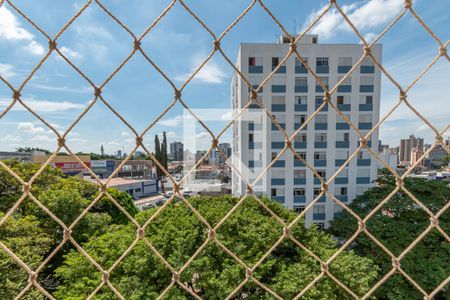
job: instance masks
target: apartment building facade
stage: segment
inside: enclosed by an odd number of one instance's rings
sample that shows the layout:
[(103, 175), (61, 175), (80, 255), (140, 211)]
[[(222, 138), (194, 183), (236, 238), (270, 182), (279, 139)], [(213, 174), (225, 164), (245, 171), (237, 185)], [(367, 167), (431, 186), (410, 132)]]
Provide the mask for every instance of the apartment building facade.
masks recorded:
[[(323, 102), (324, 90), (301, 61), (291, 55), (259, 92), (257, 98), (291, 136)], [(306, 126), (295, 138), (293, 144), (297, 153), (308, 161), (325, 179), (330, 178), (356, 149), (359, 145), (359, 138), (356, 133), (328, 104)], [(239, 169), (239, 173), (247, 173), (256, 178), (258, 168), (263, 169), (277, 156), (285, 145), (285, 138), (271, 120), (253, 103), (245, 113), (261, 113), (260, 122), (257, 117), (241, 118), (234, 124), (232, 144), (232, 162)], [(340, 86), (331, 97), (331, 101), (365, 134), (379, 121), (380, 89), (381, 74), (369, 59), (365, 59)], [(260, 181), (261, 190), (255, 187), (255, 191), (300, 212), (320, 193), (321, 188), (320, 181), (300, 160), (296, 159), (291, 151), (287, 151), (274, 164), (270, 170)], [(318, 35), (306, 35), (297, 46), (300, 54), (306, 59), (308, 64), (330, 89), (342, 78), (363, 55), (362, 44), (318, 44)], [(257, 44), (241, 44), (236, 65), (255, 88), (279, 65), (284, 56), (288, 53), (290, 45), (282, 36), (277, 43)], [(336, 178), (327, 189), (343, 202), (347, 203), (370, 187), (377, 174), (377, 164), (367, 149), (363, 149)], [(329, 196), (323, 196), (305, 216), (305, 223), (316, 223), (321, 227), (325, 226), (341, 209)], [(248, 86), (239, 75), (235, 73), (232, 83), (232, 105), (235, 116), (248, 103), (251, 94)], [(237, 196), (245, 194), (247, 187), (236, 171), (232, 174), (232, 193)], [(376, 154), (378, 145), (378, 130), (371, 135), (368, 144)], [(381, 62), (381, 44), (372, 46), (372, 54)]]

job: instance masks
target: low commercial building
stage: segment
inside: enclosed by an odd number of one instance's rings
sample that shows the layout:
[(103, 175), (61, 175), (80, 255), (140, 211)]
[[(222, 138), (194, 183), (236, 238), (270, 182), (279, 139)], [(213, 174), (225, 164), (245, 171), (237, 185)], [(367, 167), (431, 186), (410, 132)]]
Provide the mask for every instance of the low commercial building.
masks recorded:
[[(135, 200), (158, 193), (159, 189), (158, 188), (157, 180), (153, 179), (145, 180), (139, 180), (119, 178), (112, 178), (107, 185), (108, 188), (115, 188), (122, 191), (129, 193)], [(100, 180), (102, 183), (106, 183), (107, 179), (102, 179)]]
[[(62, 173), (73, 176), (78, 176), (82, 177), (88, 175), (89, 175), (89, 171), (83, 165), (79, 160), (81, 160), (89, 169), (91, 166), (91, 159), (89, 155), (77, 155), (76, 157), (73, 155), (57, 155), (50, 161), (50, 166), (60, 169)], [(32, 158), (32, 162), (42, 164), (46, 163), (50, 159), (50, 155), (33, 155)]]

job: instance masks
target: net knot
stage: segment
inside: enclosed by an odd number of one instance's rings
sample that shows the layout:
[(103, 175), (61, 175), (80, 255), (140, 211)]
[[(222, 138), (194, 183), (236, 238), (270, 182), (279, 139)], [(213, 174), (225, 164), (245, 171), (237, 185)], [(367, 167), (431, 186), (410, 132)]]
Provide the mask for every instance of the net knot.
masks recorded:
[(248, 194), (252, 194), (253, 193), (253, 189), (251, 185), (247, 185), (246, 189)]
[(96, 86), (94, 89), (94, 93), (96, 97), (99, 97), (101, 95), (102, 91), (102, 90), (101, 88)]
[(214, 41), (213, 45), (214, 43), (214, 50), (217, 51), (220, 47), (220, 41)]
[(323, 182), (321, 186), (321, 190), (325, 192), (326, 191), (328, 190), (328, 184), (324, 182)]
[(359, 140), (360, 144), (364, 147), (367, 147), (367, 139), (365, 138), (360, 138)]
[(28, 279), (29, 283), (34, 284), (32, 285), (36, 284), (37, 277), (37, 273), (33, 271), (32, 270), (29, 274), (29, 278)]
[(102, 281), (104, 282), (108, 281), (109, 277), (109, 273), (107, 271), (103, 271), (102, 274)]
[(394, 268), (398, 270), (401, 266), (400, 261), (396, 258), (392, 258), (392, 264), (393, 268)]
[(285, 140), (285, 143), (286, 147), (290, 148), (292, 144), (290, 140)]
[(364, 55), (367, 56), (371, 56), (371, 48), (367, 46), (366, 45), (363, 49), (364, 51)]
[(430, 217), (430, 222), (432, 226), (437, 227), (439, 225), (439, 221), (438, 218), (435, 217), (435, 216), (431, 216), (433, 217)]
[(13, 99), (18, 100), (19, 100), (19, 99), (21, 95), (20, 91), (16, 90), (14, 90), (13, 95)]
[(400, 177), (396, 177), (396, 184), (399, 188), (400, 187), (404, 185), (404, 182), (402, 178)]
[(31, 188), (29, 183), (24, 183), (22, 187), (22, 189), (25, 194), (29, 194), (30, 192), (30, 190)]
[(101, 192), (105, 193), (107, 190), (107, 185), (103, 183), (101, 183), (100, 186)]
[(142, 137), (136, 137), (136, 146), (138, 147), (142, 145), (143, 139)]
[(180, 99), (181, 97), (181, 91), (177, 89), (174, 90), (174, 95), (175, 99)]
[(366, 224), (361, 220), (359, 221), (358, 222), (358, 226), (360, 231), (365, 231), (366, 227)]
[(285, 237), (288, 237), (290, 234), (290, 228), (288, 227), (284, 227), (283, 229), (283, 233)]
[(209, 239), (213, 239), (216, 235), (216, 234), (215, 230), (211, 228), (212, 229), (209, 229), (208, 235)]
[(253, 270), (252, 270), (249, 268), (247, 268), (246, 271), (246, 277), (249, 278), (253, 276)]
[(59, 147), (61, 148), (65, 146), (65, 139), (63, 138), (58, 138), (58, 147)]
[(443, 143), (443, 136), (439, 134), (438, 135), (437, 134), (435, 138), (436, 142), (436, 143), (441, 144)]
[(180, 188), (179, 184), (174, 184), (173, 187), (173, 194), (179, 193)]
[(134, 49), (136, 50), (140, 50), (141, 48), (141, 42), (137, 40), (136, 39), (133, 43)]
[(441, 56), (445, 56), (447, 54), (447, 50), (446, 47), (442, 46), (440, 47), (439, 48), (439, 55)]
[(48, 42), (50, 52), (51, 51), (55, 50), (57, 45), (56, 41), (52, 40), (49, 40)]
[(328, 273), (329, 268), (327, 263), (323, 262), (321, 262), (321, 269), (324, 273)]
[(213, 139), (212, 143), (212, 147), (215, 148), (218, 146), (219, 142), (217, 139)]
[(297, 48), (297, 44), (295, 44), (294, 40), (292, 43), (291, 41), (290, 48), (291, 52), (296, 52)]
[(407, 97), (407, 95), (405, 91), (403, 90), (401, 90), (400, 93), (400, 100), (402, 101), (406, 101)]
[(405, 0), (404, 2), (404, 6), (407, 10), (408, 9), (412, 6), (412, 0)]
[(331, 98), (331, 96), (329, 92), (327, 91), (324, 92), (323, 100), (326, 102), (330, 102)]
[(178, 282), (180, 278), (180, 274), (177, 272), (173, 272), (172, 279), (174, 281)]
[(65, 228), (63, 234), (64, 241), (65, 240), (67, 240), (71, 238), (71, 233), (72, 233), (71, 229), (67, 228)]
[(139, 239), (143, 239), (145, 235), (145, 231), (144, 228), (138, 228), (137, 231), (137, 238)]
[(336, 1), (337, 0), (329, 0), (330, 4), (334, 4)]
[(256, 90), (252, 88), (250, 98), (252, 101), (256, 102), (257, 96), (257, 92)]

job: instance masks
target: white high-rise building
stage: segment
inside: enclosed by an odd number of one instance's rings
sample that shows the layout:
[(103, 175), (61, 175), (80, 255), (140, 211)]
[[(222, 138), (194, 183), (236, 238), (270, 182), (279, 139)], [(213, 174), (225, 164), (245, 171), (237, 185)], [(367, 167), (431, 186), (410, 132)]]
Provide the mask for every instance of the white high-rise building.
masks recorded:
[[(322, 103), (324, 94), (323, 90), (314, 77), (293, 54), (280, 68), (273, 78), (264, 85), (257, 98), (275, 117), (290, 136)], [(326, 179), (330, 178), (355, 150), (359, 145), (359, 137), (328, 104), (296, 137), (293, 143), (296, 152), (303, 157)], [(379, 120), (380, 90), (381, 74), (370, 59), (365, 59), (339, 87), (330, 99), (363, 133), (367, 133)], [(233, 127), (232, 160), (241, 172), (254, 173), (253, 178), (257, 176), (257, 168), (263, 168), (271, 163), (272, 158), (279, 154), (285, 143), (285, 138), (268, 117), (263, 114), (258, 117), (241, 118)], [(288, 149), (263, 178), (259, 188), (255, 187), (255, 192), (264, 194), (288, 207), (300, 212), (320, 193), (321, 187), (320, 182)], [(330, 89), (342, 78), (363, 55), (363, 46), (359, 44), (318, 44), (318, 35), (305, 35), (296, 47), (304, 59)], [(290, 43), (287, 38), (281, 37), (277, 43), (258, 44), (243, 43), (240, 47), (237, 60), (237, 67), (254, 87), (258, 86), (278, 65), (290, 49)], [(347, 203), (369, 188), (376, 177), (377, 165), (375, 158), (371, 157), (367, 149), (363, 148), (327, 189), (342, 201)], [(330, 197), (322, 197), (314, 207), (306, 213), (305, 220), (307, 224), (314, 223), (326, 227), (328, 223), (341, 209)], [(245, 81), (236, 72), (232, 82), (232, 104), (235, 115), (249, 102), (251, 94)], [(233, 171), (232, 190), (234, 195), (244, 195), (248, 187), (237, 174)], [(368, 143), (372, 150), (377, 154), (378, 140), (378, 131), (374, 131)], [(381, 62), (382, 46), (377, 44), (370, 49), (377, 60)], [(248, 111), (262, 113), (256, 104), (252, 104)]]

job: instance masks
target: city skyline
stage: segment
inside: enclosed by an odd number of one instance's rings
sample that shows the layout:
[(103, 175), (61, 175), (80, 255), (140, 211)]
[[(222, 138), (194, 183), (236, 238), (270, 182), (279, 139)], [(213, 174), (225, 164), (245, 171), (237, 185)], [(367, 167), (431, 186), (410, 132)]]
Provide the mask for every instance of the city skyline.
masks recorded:
[[(132, 39), (96, 5), (91, 5), (61, 38), (57, 46), (99, 85), (119, 64), (132, 48)], [(176, 13), (170, 12), (164, 20), (153, 29), (143, 41), (142, 46), (178, 87), (207, 55), (212, 46), (212, 39), (184, 9), (180, 4), (176, 3), (174, 9)], [(62, 133), (93, 98), (91, 87), (66, 63), (54, 53), (22, 91), (23, 100)], [(169, 84), (139, 55), (135, 55), (128, 64), (105, 88), (103, 96), (140, 132), (155, 119), (173, 97)], [(437, 44), (409, 14), (379, 41), (384, 45), (383, 64), (404, 87), (427, 66), (437, 54)], [(14, 51), (3, 51), (4, 55), (0, 60), (0, 73), (15, 86), (19, 85), (47, 50), (47, 41), (6, 3), (0, 8), (1, 20), (8, 20), (0, 25), (0, 51), (14, 47)], [(92, 152), (104, 145), (106, 154), (123, 147), (125, 152), (129, 152), (134, 143), (133, 133), (101, 103), (96, 103), (68, 137), (67, 144), (75, 152)], [(187, 87), (182, 96), (189, 105), (195, 108), (226, 109), (230, 107), (230, 86), (232, 69), (220, 55), (216, 55)], [(13, 150), (19, 146), (39, 146), (53, 151), (56, 147), (56, 137), (39, 121), (18, 104), (0, 120), (0, 142), (3, 150)], [(436, 64), (408, 94), (408, 99), (437, 129), (444, 129), (450, 109), (444, 99), (445, 79), (450, 77), (450, 70), (445, 64)], [(220, 44), (228, 57), (234, 59), (241, 42), (273, 42), (281, 32), (262, 8), (257, 5)], [(341, 3), (351, 18), (369, 40), (381, 32), (403, 7), (403, 1), (370, 0), (356, 4)], [(434, 141), (433, 133), (404, 104), (380, 127), (380, 140), (395, 147), (398, 141), (412, 133), (420, 134), (428, 144)], [(205, 18), (206, 23), (216, 34), (224, 30), (230, 22), (248, 3), (212, 1), (202, 5), (191, 5), (193, 9)], [(275, 7), (272, 1), (265, 1), (287, 29), (302, 30), (325, 5), (326, 1), (299, 4), (289, 3), (282, 9)], [(53, 4), (47, 12), (31, 2), (18, 5), (40, 24), (46, 24), (46, 30), (53, 34), (81, 7), (82, 1), (75, 1), (69, 10), (64, 4)], [(321, 34), (321, 43), (358, 43), (358, 39), (341, 21), (333, 9), (312, 31)], [(138, 35), (148, 24), (148, 13), (157, 16), (165, 7), (166, 3), (130, 3), (130, 10), (121, 12), (118, 17)], [(167, 130), (169, 143), (182, 138), (182, 106), (178, 104), (145, 135), (144, 142), (152, 150), (154, 134)], [(450, 9), (443, 1), (436, 1), (433, 6), (426, 5), (424, 1), (415, 1), (414, 7), (443, 41), (449, 39), (443, 25), (449, 17), (432, 18), (439, 13)], [(398, 92), (383, 75), (381, 89), (381, 117), (398, 101)], [(0, 82), (0, 111), (11, 102), (11, 91)], [(203, 143), (202, 148), (208, 149), (212, 139), (203, 131), (199, 131), (195, 137)], [(216, 133), (225, 126), (226, 122), (208, 122), (208, 126)], [(220, 7), (223, 14), (209, 19), (207, 13), (213, 7)], [(227, 131), (220, 142), (230, 142), (231, 132)], [(107, 6), (115, 13), (118, 6), (113, 2)], [(424, 99), (433, 98), (435, 105), (431, 106)], [(130, 11), (143, 13), (132, 18)], [(414, 42), (421, 37), (420, 46)], [(303, 10), (295, 9), (300, 4)], [(389, 9), (382, 8), (389, 4)], [(56, 18), (45, 18), (50, 15)]]

